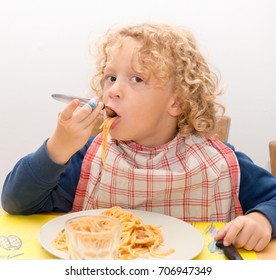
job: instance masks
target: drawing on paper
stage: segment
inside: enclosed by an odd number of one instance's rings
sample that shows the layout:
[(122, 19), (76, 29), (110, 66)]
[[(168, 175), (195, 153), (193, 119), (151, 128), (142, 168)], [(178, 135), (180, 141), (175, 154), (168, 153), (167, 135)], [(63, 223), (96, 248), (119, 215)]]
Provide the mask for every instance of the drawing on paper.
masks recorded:
[(6, 250), (18, 250), (20, 249), (22, 245), (22, 241), (21, 240), (18, 236), (12, 235), (6, 236), (0, 235), (0, 247), (4, 248)]

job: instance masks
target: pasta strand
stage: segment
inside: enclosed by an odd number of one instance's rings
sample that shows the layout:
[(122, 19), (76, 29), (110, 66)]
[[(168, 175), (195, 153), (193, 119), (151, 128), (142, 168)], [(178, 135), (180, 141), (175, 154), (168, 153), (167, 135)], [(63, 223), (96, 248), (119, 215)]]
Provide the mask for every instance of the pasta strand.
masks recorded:
[(112, 118), (108, 117), (110, 118), (106, 118), (102, 124), (101, 123), (100, 129), (104, 128), (103, 129), (103, 133), (102, 150), (102, 162), (105, 169), (106, 167), (105, 160), (106, 156), (106, 152), (107, 146), (108, 135), (110, 128), (112, 124), (115, 120), (117, 118)]

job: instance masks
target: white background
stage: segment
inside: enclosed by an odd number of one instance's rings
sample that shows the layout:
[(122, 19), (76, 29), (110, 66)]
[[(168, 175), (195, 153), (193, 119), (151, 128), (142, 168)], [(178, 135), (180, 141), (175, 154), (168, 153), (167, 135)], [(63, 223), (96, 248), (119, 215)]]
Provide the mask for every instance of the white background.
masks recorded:
[[(244, 279), (257, 280), (267, 278), (269, 274), (272, 275), (275, 267), (275, 261), (271, 260), (263, 261), (250, 260), (234, 261), (220, 261), (211, 260), (207, 261), (189, 260), (159, 260), (153, 261), (141, 260), (127, 261), (119, 260), (121, 261), (114, 260), (110, 261), (88, 260), (80, 261), (82, 260), (38, 260), (34, 261), (22, 260), (1, 260), (0, 267), (2, 275), (9, 275), (9, 279), (21, 279), (23, 275), (27, 275), (28, 280), (47, 280), (51, 279), (68, 280), (74, 279), (113, 280), (130, 280), (128, 279), (137, 280), (141, 279), (146, 280), (154, 279), (165, 280), (181, 280), (185, 279), (192, 280), (201, 280), (206, 279), (219, 280), (227, 278), (227, 275), (234, 279)], [(209, 268), (213, 269), (210, 274), (204, 272)], [(183, 273), (178, 274), (179, 268), (183, 269)], [(68, 271), (73, 273), (68, 275)]]
[(186, 26), (195, 34), (202, 52), (213, 67), (221, 73), (222, 84), (226, 89), (221, 101), (226, 107), (226, 114), (232, 118), (229, 142), (252, 158), (259, 165), (269, 170), (268, 142), (276, 137), (276, 0), (233, 0), (229, 1), (215, 0), (176, 0), (160, 1), (141, 0), (137, 1), (121, 0), (102, 0), (98, 1), (86, 0), (0, 0), (0, 131), (0, 190), (8, 172), (22, 156), (35, 150), (50, 136), (55, 127), (58, 113), (65, 106), (51, 99), (50, 93), (63, 93), (84, 96), (89, 94), (89, 78), (93, 72), (94, 62), (89, 51), (91, 44), (111, 26), (152, 21)]

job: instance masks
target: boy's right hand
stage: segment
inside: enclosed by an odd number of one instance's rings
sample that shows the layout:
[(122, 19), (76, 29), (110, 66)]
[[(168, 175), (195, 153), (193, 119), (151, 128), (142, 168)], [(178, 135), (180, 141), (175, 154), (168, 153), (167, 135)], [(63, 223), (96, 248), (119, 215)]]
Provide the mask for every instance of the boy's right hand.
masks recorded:
[(65, 164), (71, 157), (75, 153), (85, 145), (91, 135), (92, 130), (97, 122), (97, 118), (100, 112), (104, 106), (102, 102), (98, 102), (97, 106), (92, 112), (92, 108), (88, 104), (83, 106), (84, 107), (79, 107), (79, 100), (76, 99), (69, 103), (65, 108), (59, 115), (58, 119), (58, 123), (54, 133), (49, 139), (46, 146), (49, 155), (51, 159), (55, 162), (59, 164)]

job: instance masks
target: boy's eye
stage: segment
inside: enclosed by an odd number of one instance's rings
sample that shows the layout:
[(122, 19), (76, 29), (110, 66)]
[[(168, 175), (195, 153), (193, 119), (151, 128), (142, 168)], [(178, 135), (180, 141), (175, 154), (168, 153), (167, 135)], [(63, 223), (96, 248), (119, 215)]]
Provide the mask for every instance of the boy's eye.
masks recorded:
[(132, 78), (131, 76), (131, 81), (134, 81), (132, 82), (138, 83), (143, 82), (143, 78), (142, 80), (141, 78), (137, 76), (133, 76)]
[(115, 82), (116, 81), (116, 77), (114, 76), (108, 76), (107, 75), (106, 80), (110, 82)]

